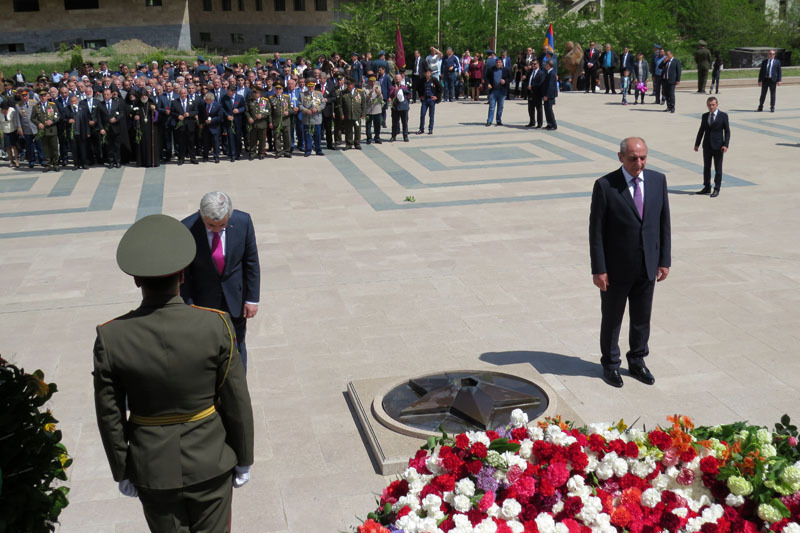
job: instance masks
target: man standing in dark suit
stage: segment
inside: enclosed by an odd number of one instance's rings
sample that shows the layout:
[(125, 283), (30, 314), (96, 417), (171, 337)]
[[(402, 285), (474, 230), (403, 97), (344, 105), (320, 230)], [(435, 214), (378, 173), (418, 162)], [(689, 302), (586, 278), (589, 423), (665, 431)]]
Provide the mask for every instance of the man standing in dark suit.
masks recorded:
[(525, 127), (530, 127), (541, 128), (543, 121), (543, 97), (542, 90), (545, 82), (546, 74), (544, 70), (540, 69), (538, 60), (533, 59), (531, 66), (532, 70), (526, 84), (527, 85), (528, 105), (529, 122)]
[(160, 214), (142, 218), (127, 230), (117, 249), (117, 264), (141, 288), (142, 302), (138, 309), (98, 326), (94, 350), (94, 392), (97, 423), (113, 478), (124, 495), (140, 499), (150, 531), (157, 533), (181, 531), (229, 531), (232, 489), (248, 482), (254, 458), (254, 437), (252, 408), (243, 366), (238, 355), (228, 315), (219, 310), (194, 308), (184, 304), (178, 294), (185, 268), (195, 256), (195, 243), (189, 231), (176, 219)]
[(73, 158), (73, 170), (83, 169), (87, 169), (87, 146), (92, 134), (89, 124), (89, 114), (86, 106), (80, 106), (76, 94), (69, 97), (70, 102), (64, 110), (64, 119), (67, 126), (67, 137), (69, 141)]
[(227, 94), (222, 97), (221, 103), (224, 116), (224, 129), (227, 135), (228, 143), (228, 153), (231, 163), (240, 158), (240, 154), (242, 142), (242, 137), (243, 119), (246, 107), (244, 100), (236, 91), (234, 85), (229, 85), (227, 89)]
[(597, 78), (599, 60), (600, 52), (595, 47), (595, 42), (590, 42), (589, 48), (584, 53), (584, 69), (586, 77), (586, 82), (587, 84), (585, 92), (589, 93), (590, 89), (592, 93), (596, 92)]
[(414, 50), (414, 59), (411, 65), (412, 73), (411, 79), (412, 81), (412, 103), (416, 103), (417, 97), (418, 96), (417, 89), (418, 84), (424, 73), (428, 68), (427, 62), (421, 56), (419, 50)]
[(618, 341), (626, 304), (630, 302), (629, 350), (626, 355), (630, 375), (650, 386), (656, 381), (643, 360), (649, 353), (650, 320), (655, 281), (666, 280), (671, 263), (671, 243), (670, 220), (666, 178), (663, 174), (653, 171), (645, 171), (647, 147), (643, 138), (631, 137), (621, 141), (618, 157), (622, 164), (621, 168), (598, 179), (595, 183), (592, 195), (589, 228), (590, 257), (593, 282), (601, 291), (601, 311), (602, 315), (600, 341), (604, 381), (615, 387), (623, 387), (623, 382), (618, 369), (621, 362)]
[(681, 77), (681, 65), (679, 60), (673, 56), (672, 51), (667, 51), (665, 59), (662, 65), (662, 92), (668, 108), (663, 111), (675, 113), (675, 90), (677, 85), (679, 85)]
[(197, 254), (192, 262), (185, 270), (185, 279), (181, 289), (181, 295), (186, 303), (228, 311), (235, 329), (237, 342), (246, 369), (247, 361), (245, 339), (247, 318), (254, 318), (258, 310), (260, 290), (260, 269), (254, 228), (250, 214), (233, 209), (230, 198), (224, 192), (209, 192), (201, 199), (199, 211), (181, 221), (191, 230), (197, 246)]
[[(619, 73), (621, 79), (623, 74), (626, 69), (631, 73), (631, 78), (633, 76), (634, 55), (630, 52), (628, 47), (624, 47), (622, 54), (619, 55)], [(633, 87), (629, 87), (628, 94), (630, 95)]]
[(187, 89), (180, 89), (179, 98), (171, 101), (171, 115), (174, 119), (175, 137), (178, 142), (178, 165), (182, 165), (188, 153), (192, 164), (198, 164), (195, 154), (195, 146), (193, 140), (198, 118), (198, 112), (197, 108), (193, 102), (189, 100)]
[[(121, 114), (120, 103), (118, 99), (112, 99), (110, 89), (104, 89), (104, 101), (98, 105), (98, 115), (100, 126), (101, 144), (105, 146), (107, 165), (108, 168), (116, 167), (120, 168), (121, 137), (123, 133), (121, 125)], [(104, 136), (105, 142), (102, 141)]]
[(220, 142), (221, 124), (223, 116), (221, 106), (215, 99), (213, 91), (205, 94), (205, 103), (201, 110), (201, 122), (203, 130), (203, 162), (208, 161), (208, 153), (210, 148), (212, 148), (215, 163), (219, 163), (220, 159)]
[(545, 63), (546, 74), (542, 89), (543, 100), (545, 116), (547, 124), (545, 130), (557, 130), (557, 125), (553, 110), (553, 106), (558, 93), (557, 89), (556, 72), (552, 60), (547, 60)]
[(100, 103), (93, 95), (93, 88), (87, 87), (85, 91), (86, 98), (79, 102), (80, 107), (86, 109), (89, 122), (89, 132), (87, 144), (87, 159), (89, 165), (98, 164), (102, 163), (102, 157), (100, 133), (101, 125), (99, 115), (99, 109)]
[(759, 73), (758, 84), (761, 88), (761, 94), (757, 111), (763, 111), (763, 106), (766, 96), (767, 91), (769, 88), (770, 96), (770, 111), (774, 112), (776, 97), (776, 86), (781, 85), (782, 77), (781, 61), (775, 58), (775, 50), (770, 50), (768, 54), (768, 59), (762, 61)]
[(602, 67), (604, 84), (605, 86), (605, 94), (609, 94), (609, 88), (613, 94), (616, 94), (614, 76), (615, 70), (619, 63), (619, 58), (617, 53), (611, 49), (611, 45), (606, 43), (604, 52), (600, 56), (600, 64)]
[[(718, 197), (722, 181), (722, 169), (723, 155), (728, 149), (730, 138), (730, 129), (727, 114), (718, 110), (718, 100), (714, 97), (709, 97), (707, 101), (708, 112), (703, 114), (700, 127), (697, 135), (694, 150), (698, 151), (702, 142), (703, 150), (704, 169), (703, 178), (703, 188), (695, 194), (711, 194), (711, 198)], [(714, 189), (712, 194), (710, 181), (712, 160), (713, 159), (715, 172)]]
[(59, 90), (59, 95), (55, 100), (61, 120), (58, 123), (59, 155), (59, 159), (61, 167), (67, 167), (69, 160), (69, 153), (70, 141), (68, 137), (68, 125), (65, 119), (66, 114), (66, 110), (69, 106), (69, 91), (67, 86), (63, 85)]

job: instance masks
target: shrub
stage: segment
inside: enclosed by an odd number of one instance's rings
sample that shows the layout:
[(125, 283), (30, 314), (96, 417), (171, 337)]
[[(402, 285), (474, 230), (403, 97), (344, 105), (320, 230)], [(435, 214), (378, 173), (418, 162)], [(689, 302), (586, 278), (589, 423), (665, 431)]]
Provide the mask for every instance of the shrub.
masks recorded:
[(66, 469), (73, 463), (61, 441), (62, 435), (56, 428), (57, 421), (49, 410), (41, 409), (57, 390), (56, 384), (44, 382), (41, 369), (29, 374), (0, 358), (0, 427), (3, 431), (0, 435), (0, 533), (36, 533), (54, 531), (59, 515), (68, 502), (66, 497), (69, 488), (57, 485), (57, 480), (67, 480)]
[(70, 70), (80, 70), (84, 62), (82, 51), (81, 47), (77, 44), (73, 46), (72, 51), (70, 58)]

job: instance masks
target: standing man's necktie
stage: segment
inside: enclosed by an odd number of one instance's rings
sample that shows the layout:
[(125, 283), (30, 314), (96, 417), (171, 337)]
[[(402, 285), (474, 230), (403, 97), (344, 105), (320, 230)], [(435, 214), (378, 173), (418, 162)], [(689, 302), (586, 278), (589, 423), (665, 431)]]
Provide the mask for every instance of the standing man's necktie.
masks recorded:
[(224, 270), (225, 262), (220, 232), (214, 232), (212, 240), (212, 258), (214, 262), (218, 272), (221, 275)]
[(634, 180), (634, 202), (640, 217), (643, 218), (643, 199), (641, 190), (640, 186), (641, 178), (637, 177)]
[(712, 125), (714, 121), (715, 117), (715, 113), (710, 113), (708, 122), (710, 126), (711, 125)]

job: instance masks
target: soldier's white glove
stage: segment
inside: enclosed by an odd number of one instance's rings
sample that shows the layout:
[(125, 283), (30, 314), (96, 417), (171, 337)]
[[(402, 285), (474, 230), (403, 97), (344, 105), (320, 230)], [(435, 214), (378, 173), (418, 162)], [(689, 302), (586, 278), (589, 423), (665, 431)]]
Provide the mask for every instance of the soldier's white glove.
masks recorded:
[(132, 482), (128, 479), (124, 479), (118, 483), (119, 490), (123, 495), (131, 497), (137, 497), (138, 493), (136, 488)]
[(250, 479), (250, 466), (234, 466), (234, 475), (233, 484), (234, 488), (238, 488), (242, 486), (247, 483)]

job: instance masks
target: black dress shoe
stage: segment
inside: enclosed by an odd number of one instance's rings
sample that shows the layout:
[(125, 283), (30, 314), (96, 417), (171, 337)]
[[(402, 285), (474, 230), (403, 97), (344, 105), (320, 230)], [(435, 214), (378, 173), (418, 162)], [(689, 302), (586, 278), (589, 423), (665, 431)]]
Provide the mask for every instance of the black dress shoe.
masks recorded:
[(709, 186), (704, 186), (701, 190), (695, 193), (695, 194), (700, 195), (710, 194), (711, 192), (711, 187)]
[(619, 388), (623, 387), (623, 381), (621, 376), (618, 370), (614, 369), (603, 369), (603, 380), (608, 384), (614, 387)]
[(501, 126), (503, 125), (502, 122), (503, 121), (497, 121), (496, 124), (497, 126)]
[(721, 189), (715, 188), (713, 192), (711, 193), (710, 197), (713, 198), (718, 197)]
[(533, 123), (529, 123), (524, 126), (526, 128), (531, 128), (535, 125)]
[(648, 385), (652, 385), (655, 383), (655, 379), (649, 369), (643, 364), (630, 367), (629, 371), (632, 377)]

